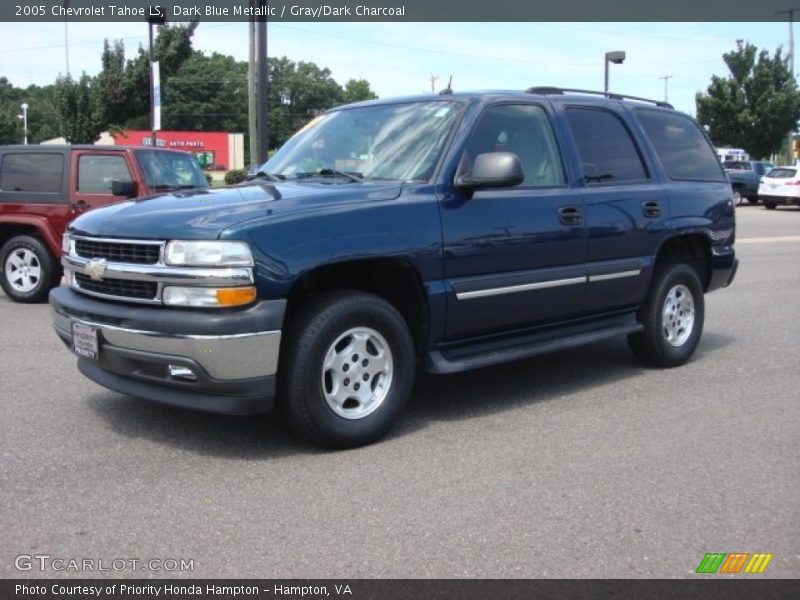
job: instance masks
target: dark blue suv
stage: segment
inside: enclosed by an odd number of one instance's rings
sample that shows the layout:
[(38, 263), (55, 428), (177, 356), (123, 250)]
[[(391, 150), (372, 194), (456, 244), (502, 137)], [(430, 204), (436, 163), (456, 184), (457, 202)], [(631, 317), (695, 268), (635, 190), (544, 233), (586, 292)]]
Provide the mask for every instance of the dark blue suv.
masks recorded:
[(411, 395), (417, 362), (432, 373), (450, 373), (499, 363), (626, 334), (633, 353), (647, 364), (671, 368), (689, 360), (704, 328), (704, 293), (729, 285), (736, 271), (732, 190), (710, 143), (695, 121), (662, 102), (576, 90), (532, 88), (524, 92), (453, 93), (359, 103), (330, 110), (299, 131), (248, 182), (234, 187), (174, 193), (126, 202), (87, 213), (73, 222), (63, 241), (65, 284), (50, 294), (56, 332), (77, 355), (81, 373), (117, 392), (182, 407), (232, 414), (267, 412), (278, 402), (294, 428), (313, 442), (338, 448), (368, 443), (387, 433)]

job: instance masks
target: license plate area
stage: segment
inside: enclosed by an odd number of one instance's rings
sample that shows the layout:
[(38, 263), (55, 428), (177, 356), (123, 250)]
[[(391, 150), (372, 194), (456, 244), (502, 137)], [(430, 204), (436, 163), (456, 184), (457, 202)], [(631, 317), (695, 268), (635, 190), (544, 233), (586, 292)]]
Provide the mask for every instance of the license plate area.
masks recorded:
[(99, 339), (97, 329), (85, 324), (76, 322), (72, 324), (72, 338), (73, 342), (72, 347), (74, 353), (83, 357), (97, 360), (99, 355)]

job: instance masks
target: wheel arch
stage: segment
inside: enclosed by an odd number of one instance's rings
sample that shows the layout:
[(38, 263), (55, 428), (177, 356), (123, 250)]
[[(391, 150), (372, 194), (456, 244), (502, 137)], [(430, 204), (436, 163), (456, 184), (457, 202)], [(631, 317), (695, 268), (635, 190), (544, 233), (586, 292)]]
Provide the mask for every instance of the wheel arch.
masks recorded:
[(711, 239), (701, 231), (677, 234), (667, 238), (662, 242), (656, 253), (653, 271), (657, 272), (664, 264), (675, 262), (685, 262), (689, 264), (696, 270), (704, 291), (708, 289), (711, 279), (712, 270), (711, 265)]
[(348, 260), (320, 265), (302, 274), (294, 283), (288, 295), (286, 321), (290, 319), (293, 312), (307, 299), (323, 292), (333, 290), (354, 290), (372, 293), (382, 298), (394, 306), (405, 320), (411, 334), (417, 354), (421, 355), (425, 349), (429, 328), (429, 303), (420, 274), (410, 261), (400, 258), (371, 258)]
[(0, 247), (13, 237), (20, 235), (27, 235), (39, 238), (48, 248), (53, 255), (54, 260), (58, 260), (60, 256), (61, 241), (53, 230), (46, 218), (39, 218), (32, 216), (15, 216), (14, 220), (0, 218)]

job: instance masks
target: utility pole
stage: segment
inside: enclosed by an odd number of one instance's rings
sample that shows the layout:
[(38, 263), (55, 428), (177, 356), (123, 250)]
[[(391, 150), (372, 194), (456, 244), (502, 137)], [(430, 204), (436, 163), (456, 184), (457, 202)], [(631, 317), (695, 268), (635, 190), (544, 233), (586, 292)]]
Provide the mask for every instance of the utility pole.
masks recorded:
[(670, 75), (666, 75), (668, 76), (659, 76), (659, 79), (663, 79), (664, 81), (664, 102), (667, 103), (668, 101), (668, 80), (674, 77)]
[(268, 156), (269, 139), (268, 134), (268, 75), (267, 52), (267, 19), (265, 15), (257, 18), (256, 26), (257, 32), (257, 60), (258, 64), (257, 73), (258, 86), (257, 101), (257, 158), (258, 164), (265, 162)]
[[(249, 149), (249, 161), (250, 165), (258, 165), (257, 124), (256, 79), (256, 30), (254, 17), (251, 18), (248, 24), (249, 36), (248, 88), (248, 127)], [(250, 5), (253, 6), (252, 0)]]
[[(784, 14), (788, 16), (789, 30), (789, 67), (792, 79), (793, 81), (795, 78), (794, 59), (794, 42), (793, 27), (794, 13), (800, 11), (800, 8), (794, 8), (786, 10), (779, 11), (774, 14), (779, 15), (783, 15)], [(787, 164), (793, 164), (794, 162), (793, 146), (794, 136), (794, 132), (793, 130), (788, 133), (788, 146), (787, 151), (788, 159)]]
[(429, 79), (431, 86), (431, 92), (435, 94), (435, 82), (439, 79), (439, 75), (434, 76), (432, 73)]
[[(70, 76), (69, 55), (68, 28), (68, 20), (65, 15), (64, 26), (64, 43), (65, 51), (66, 73), (68, 77)], [(63, 6), (65, 10), (69, 8), (69, 0), (64, 0)]]

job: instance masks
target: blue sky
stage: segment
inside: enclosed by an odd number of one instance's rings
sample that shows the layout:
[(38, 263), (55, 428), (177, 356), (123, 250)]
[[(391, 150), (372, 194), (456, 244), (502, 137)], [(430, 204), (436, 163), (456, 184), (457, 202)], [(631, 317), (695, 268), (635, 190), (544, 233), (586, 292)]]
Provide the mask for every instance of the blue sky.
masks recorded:
[[(713, 74), (728, 74), (721, 56), (742, 39), (773, 52), (780, 45), (788, 49), (788, 26), (787, 22), (757, 23), (288, 23), (269, 23), (268, 54), (308, 61), (330, 68), (334, 78), (342, 84), (350, 78), (367, 79), (381, 98), (430, 91), (430, 75), (438, 75), (437, 89), (444, 87), (451, 74), (455, 90), (496, 89), (523, 89), (537, 84), (602, 90), (605, 51), (626, 50), (627, 58), (623, 65), (611, 65), (611, 91), (662, 99), (664, 94), (664, 81), (658, 77), (669, 75), (669, 99), (678, 109), (694, 115), (694, 94), (706, 88)], [(0, 74), (19, 86), (49, 83), (66, 70), (63, 23), (0, 23)], [(104, 38), (123, 38), (129, 52), (147, 41), (147, 25), (142, 23), (73, 23), (68, 26), (70, 70), (74, 76), (82, 71), (94, 75), (100, 68), (100, 57)], [(195, 48), (247, 59), (248, 46), (246, 23), (201, 23), (195, 36)]]

